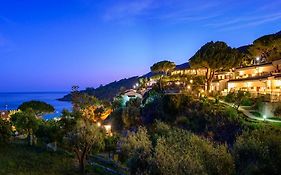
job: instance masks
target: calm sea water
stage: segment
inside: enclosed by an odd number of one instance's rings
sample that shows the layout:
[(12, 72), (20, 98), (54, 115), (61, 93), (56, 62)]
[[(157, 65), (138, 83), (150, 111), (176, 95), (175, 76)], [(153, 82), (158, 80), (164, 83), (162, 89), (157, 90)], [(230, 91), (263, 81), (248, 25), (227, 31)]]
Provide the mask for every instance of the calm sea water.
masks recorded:
[(44, 119), (49, 119), (60, 116), (63, 109), (66, 109), (71, 110), (71, 103), (67, 102), (64, 102), (56, 100), (57, 99), (62, 97), (67, 94), (69, 93), (67, 92), (27, 92), (23, 93), (0, 93), (0, 110), (6, 110), (6, 106), (8, 110), (12, 110), (17, 109), (19, 105), (20, 105), (24, 102), (32, 100), (36, 100), (43, 101), (54, 106), (55, 110), (55, 113), (46, 115), (45, 114)]

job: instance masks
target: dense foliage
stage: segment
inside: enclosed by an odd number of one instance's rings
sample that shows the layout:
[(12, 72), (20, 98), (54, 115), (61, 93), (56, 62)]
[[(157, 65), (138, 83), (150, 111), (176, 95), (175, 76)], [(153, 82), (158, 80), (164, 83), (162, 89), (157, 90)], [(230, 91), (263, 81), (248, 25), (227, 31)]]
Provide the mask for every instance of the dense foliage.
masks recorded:
[(36, 144), (36, 137), (34, 137), (37, 130), (38, 130), (41, 120), (37, 118), (35, 113), (29, 108), (28, 110), (16, 113), (11, 116), (11, 120), (13, 124), (16, 128), (20, 135), (21, 134), (27, 134), (29, 140), (29, 144), (31, 145)]
[(216, 141), (225, 142), (232, 144), (235, 140), (235, 136), (242, 131), (243, 127), (242, 118), (240, 114), (232, 108), (227, 108), (219, 104), (214, 101), (205, 99), (198, 100), (194, 99), (190, 96), (181, 94), (175, 95), (162, 95), (155, 93), (157, 94), (152, 94), (153, 100), (149, 98), (146, 99), (147, 103), (142, 110), (142, 120), (144, 124), (150, 124), (157, 120), (168, 122), (176, 125), (179, 127), (186, 129), (198, 134), (203, 135), (207, 137), (215, 139)]
[(255, 59), (256, 57), (260, 57), (262, 60), (260, 61), (273, 61), (281, 58), (281, 38), (280, 31), (278, 35), (278, 33), (276, 34), (267, 35), (259, 38), (254, 41), (252, 45), (251, 45), (248, 50), (251, 57)]
[(18, 107), (21, 111), (25, 111), (29, 109), (31, 109), (35, 112), (40, 114), (41, 113), (50, 113), (55, 111), (54, 107), (51, 105), (44, 102), (39, 101), (35, 101), (33, 100), (31, 101), (25, 102)]
[(166, 74), (171, 71), (176, 67), (175, 63), (174, 63), (170, 61), (165, 61), (167, 60), (158, 62), (151, 66), (151, 72), (158, 73), (162, 73)]
[[(171, 128), (167, 125), (159, 123), (160, 127), (156, 126), (156, 130), (149, 135), (145, 128), (139, 128), (136, 133), (129, 133), (129, 135), (122, 140), (123, 144), (122, 149), (125, 153), (128, 153), (130, 158), (128, 163), (132, 174), (141, 174), (145, 173), (150, 174), (161, 174), (165, 175), (180, 174), (233, 174), (234, 170), (234, 162), (230, 153), (229, 154), (225, 145), (217, 145), (209, 141), (183, 130), (175, 128)], [(154, 137), (154, 142), (149, 138)]]
[(238, 174), (269, 174), (276, 175), (281, 173), (281, 133), (280, 129), (272, 128), (263, 128), (250, 131), (245, 131), (242, 135), (238, 137), (236, 142), (234, 146), (234, 153), (237, 169)]
[(0, 143), (3, 142), (7, 142), (11, 136), (12, 132), (12, 127), (10, 122), (1, 118), (0, 119)]
[(206, 75), (205, 80), (207, 84), (207, 91), (211, 90), (210, 89), (210, 86), (214, 77), (215, 73), (216, 72), (223, 71), (227, 71), (241, 63), (242, 56), (241, 54), (237, 49), (229, 47), (226, 43), (222, 42), (208, 42), (198, 50), (195, 54), (189, 61), (191, 67), (196, 68), (205, 68), (207, 72)]

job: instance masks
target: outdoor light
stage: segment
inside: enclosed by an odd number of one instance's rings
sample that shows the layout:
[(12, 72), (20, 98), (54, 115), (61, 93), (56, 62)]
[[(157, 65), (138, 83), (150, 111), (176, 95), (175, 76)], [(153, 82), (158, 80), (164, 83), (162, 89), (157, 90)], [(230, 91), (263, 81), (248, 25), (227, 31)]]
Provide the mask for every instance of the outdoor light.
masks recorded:
[(263, 119), (266, 120), (266, 115), (263, 115)]
[(187, 88), (190, 89), (191, 88), (188, 84)]
[(104, 125), (104, 127), (107, 133), (108, 131), (108, 134), (111, 130), (111, 125)]
[(190, 83), (193, 83), (193, 80), (190, 80)]
[(256, 57), (256, 61), (259, 61), (260, 59), (260, 57)]

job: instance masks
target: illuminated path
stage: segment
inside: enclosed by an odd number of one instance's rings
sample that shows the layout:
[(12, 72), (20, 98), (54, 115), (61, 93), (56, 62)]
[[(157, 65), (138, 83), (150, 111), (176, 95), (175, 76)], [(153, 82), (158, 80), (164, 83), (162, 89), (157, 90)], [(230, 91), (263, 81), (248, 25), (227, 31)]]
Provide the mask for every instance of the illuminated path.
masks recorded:
[[(277, 122), (277, 123), (281, 122), (280, 120), (269, 119), (265, 119), (263, 118), (257, 117), (250, 112), (250, 111), (243, 108), (244, 107), (239, 107), (238, 110), (239, 111), (243, 113), (243, 114), (249, 118), (256, 120), (263, 121), (273, 122)], [(220, 100), (220, 102), (229, 106), (233, 107), (233, 104), (232, 103), (228, 103), (224, 101)]]

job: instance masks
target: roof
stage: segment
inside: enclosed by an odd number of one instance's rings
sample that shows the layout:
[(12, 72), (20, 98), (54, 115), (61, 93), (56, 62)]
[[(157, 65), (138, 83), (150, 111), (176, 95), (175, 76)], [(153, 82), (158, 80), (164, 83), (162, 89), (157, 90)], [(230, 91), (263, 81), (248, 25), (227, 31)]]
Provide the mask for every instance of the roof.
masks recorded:
[(234, 82), (245, 81), (254, 80), (258, 80), (267, 79), (267, 78), (272, 76), (270, 73), (269, 75), (261, 76), (251, 77), (239, 79), (234, 79), (227, 81), (230, 82)]
[(264, 63), (257, 65), (253, 65), (241, 67), (236, 68), (236, 70), (244, 69), (248, 68), (252, 68), (265, 66), (272, 65), (272, 62), (267, 62), (269, 63)]

